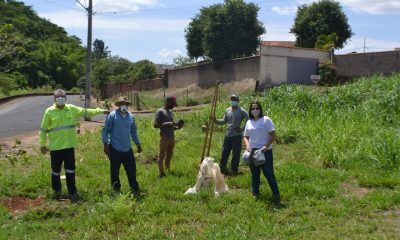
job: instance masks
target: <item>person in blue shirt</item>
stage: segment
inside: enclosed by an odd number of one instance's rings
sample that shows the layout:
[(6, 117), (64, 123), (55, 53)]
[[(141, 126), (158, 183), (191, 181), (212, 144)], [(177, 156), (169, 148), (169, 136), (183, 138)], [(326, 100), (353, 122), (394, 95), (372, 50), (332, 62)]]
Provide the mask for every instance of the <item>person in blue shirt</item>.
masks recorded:
[(134, 117), (132, 113), (128, 112), (128, 107), (132, 103), (125, 97), (121, 97), (113, 104), (119, 108), (113, 111), (108, 115), (102, 130), (102, 141), (104, 145), (104, 153), (109, 157), (110, 163), (111, 184), (114, 191), (119, 192), (121, 187), (119, 176), (119, 170), (122, 163), (126, 172), (132, 193), (138, 196), (140, 192), (139, 185), (136, 179), (136, 165), (131, 143), (131, 138), (137, 146), (138, 153), (142, 152)]

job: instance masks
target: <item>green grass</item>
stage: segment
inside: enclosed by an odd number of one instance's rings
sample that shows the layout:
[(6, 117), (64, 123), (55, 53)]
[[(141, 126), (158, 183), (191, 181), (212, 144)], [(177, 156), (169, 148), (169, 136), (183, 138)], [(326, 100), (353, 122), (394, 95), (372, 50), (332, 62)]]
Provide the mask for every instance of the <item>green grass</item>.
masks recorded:
[[(395, 239), (400, 233), (398, 226), (400, 201), (399, 148), (399, 98), (391, 95), (400, 85), (399, 74), (388, 78), (378, 77), (360, 80), (354, 84), (331, 88), (317, 89), (288, 86), (282, 86), (268, 91), (259, 98), (276, 125), (279, 143), (274, 145), (274, 162), (277, 179), (286, 209), (276, 209), (271, 202), (271, 192), (263, 177), (261, 185), (261, 198), (257, 201), (251, 197), (249, 168), (240, 165), (241, 175), (226, 178), (231, 192), (215, 198), (211, 189), (202, 191), (196, 195), (184, 195), (185, 190), (194, 185), (204, 137), (200, 127), (207, 119), (209, 109), (188, 113), (176, 113), (175, 119), (185, 118), (186, 126), (176, 133), (177, 144), (172, 162), (172, 171), (165, 179), (157, 179), (157, 165), (152, 159), (157, 155), (158, 131), (152, 128), (152, 120), (148, 118), (137, 118), (138, 128), (144, 151), (141, 155), (137, 153), (138, 180), (144, 195), (139, 201), (126, 195), (114, 196), (110, 193), (109, 164), (102, 152), (99, 130), (81, 136), (76, 150), (77, 176), (77, 186), (83, 198), (80, 204), (69, 204), (48, 199), (43, 206), (30, 209), (15, 216), (10, 215), (6, 209), (0, 206), (0, 239), (116, 239), (343, 239)], [(35, 198), (41, 195), (51, 196), (49, 157), (32, 155), (25, 160), (17, 161), (15, 165), (15, 189), (11, 190), (11, 169), (9, 161), (1, 159), (0, 197), (18, 195)], [(214, 133), (212, 156), (219, 159), (223, 133)], [(124, 192), (129, 191), (125, 173), (121, 169), (121, 178)], [(228, 103), (224, 102), (218, 105), (217, 113), (220, 117)], [(240, 101), (247, 110), (251, 96), (246, 96)], [(360, 195), (355, 191), (362, 187), (369, 190)], [(349, 184), (351, 188), (344, 187), (344, 183)]]
[[(9, 95), (6, 95), (0, 91), (0, 98), (11, 96), (19, 95), (23, 94), (34, 93), (53, 93), (55, 89), (51, 89), (53, 88), (49, 86), (45, 86), (41, 88), (36, 88), (30, 89), (32, 88), (26, 89), (19, 89), (10, 91)], [(68, 91), (70, 93), (79, 93), (79, 89), (78, 88), (74, 88)]]

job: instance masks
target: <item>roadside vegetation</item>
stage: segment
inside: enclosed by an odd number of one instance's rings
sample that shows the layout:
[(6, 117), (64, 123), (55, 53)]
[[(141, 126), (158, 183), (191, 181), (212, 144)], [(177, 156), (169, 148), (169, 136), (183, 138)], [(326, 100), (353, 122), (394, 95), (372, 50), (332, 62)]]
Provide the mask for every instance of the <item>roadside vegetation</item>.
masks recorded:
[[(157, 165), (155, 161), (158, 147), (158, 131), (152, 127), (152, 119), (145, 117), (136, 118), (144, 152), (137, 155), (138, 180), (143, 192), (142, 198), (138, 199), (125, 195), (113, 195), (110, 190), (108, 161), (102, 152), (99, 129), (80, 136), (76, 153), (77, 175), (77, 187), (84, 200), (77, 204), (50, 199), (50, 169), (49, 156), (33, 155), (15, 156), (12, 167), (7, 159), (1, 159), (0, 199), (18, 196), (37, 199), (41, 196), (47, 196), (43, 204), (15, 213), (0, 204), (0, 238), (9, 239), (115, 239), (292, 239), (394, 239), (399, 236), (400, 206), (400, 84), (400, 74), (387, 77), (377, 76), (358, 80), (351, 84), (327, 88), (315, 88), (285, 85), (270, 89), (258, 96), (246, 95), (241, 98), (241, 105), (247, 109), (250, 99), (257, 98), (261, 101), (266, 112), (274, 121), (277, 131), (277, 141), (274, 145), (274, 161), (277, 179), (286, 209), (276, 209), (271, 202), (270, 191), (266, 181), (262, 179), (260, 200), (256, 200), (251, 197), (249, 169), (245, 165), (240, 166), (241, 175), (226, 178), (231, 192), (216, 198), (211, 189), (202, 191), (196, 195), (184, 195), (185, 191), (195, 183), (204, 137), (200, 127), (208, 120), (209, 107), (189, 113), (175, 113), (175, 119), (184, 118), (186, 125), (176, 136), (177, 141), (171, 171), (164, 179), (157, 179)], [(223, 133), (215, 132), (211, 157), (219, 159)], [(228, 102), (221, 101), (216, 109), (221, 118)], [(129, 191), (125, 174), (121, 170), (121, 178), (124, 192)]]
[[(169, 95), (172, 95), (177, 97), (179, 107), (203, 105), (211, 102), (213, 96), (214, 88), (204, 89), (198, 86), (194, 85), (189, 86), (184, 88), (175, 88), (159, 89), (147, 91), (139, 92), (138, 96), (140, 100), (139, 104), (142, 110), (147, 109), (145, 110), (157, 109), (161, 106), (163, 106), (165, 97)], [(230, 94), (235, 93), (241, 96), (250, 95), (254, 92), (256, 83), (253, 79), (248, 79), (238, 82), (230, 82), (222, 84), (219, 89), (219, 100), (224, 101), (229, 99)], [(133, 92), (128, 92), (120, 93), (120, 95), (127, 96), (135, 104), (134, 90)], [(118, 96), (113, 97), (115, 98), (105, 100), (108, 102), (112, 102), (117, 99)]]

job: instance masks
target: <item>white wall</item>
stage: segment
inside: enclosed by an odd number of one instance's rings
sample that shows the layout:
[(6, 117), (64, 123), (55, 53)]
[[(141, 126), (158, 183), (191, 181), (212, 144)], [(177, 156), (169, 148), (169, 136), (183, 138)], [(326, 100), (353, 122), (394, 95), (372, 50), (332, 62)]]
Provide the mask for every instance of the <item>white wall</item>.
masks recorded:
[(287, 47), (265, 46), (261, 46), (261, 55), (275, 56), (292, 57), (306, 58), (317, 59), (321, 60), (330, 59), (330, 51), (316, 50), (312, 49), (292, 48)]
[(260, 62), (260, 82), (262, 83), (273, 84), (279, 84), (283, 82), (286, 82), (287, 78), (287, 57), (283, 57), (269, 56), (261, 55)]
[(287, 70), (288, 66), (287, 59), (289, 57), (308, 58), (313, 59), (318, 59), (319, 61), (328, 60), (330, 59), (330, 51), (317, 50), (311, 49), (291, 48), (287, 47), (267, 46), (261, 46), (260, 67), (260, 83), (262, 84), (266, 83), (276, 85), (274, 84), (279, 84), (286, 83), (288, 78), (287, 74)]

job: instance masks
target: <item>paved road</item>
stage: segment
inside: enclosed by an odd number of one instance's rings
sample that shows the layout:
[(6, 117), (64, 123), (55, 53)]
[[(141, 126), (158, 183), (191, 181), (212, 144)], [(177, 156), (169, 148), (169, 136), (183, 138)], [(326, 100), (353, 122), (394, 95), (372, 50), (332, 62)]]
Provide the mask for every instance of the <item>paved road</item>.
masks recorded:
[[(53, 100), (52, 96), (34, 96), (32, 97), (27, 97), (14, 100), (4, 104), (0, 105), (0, 140), (4, 138), (9, 137), (15, 136), (39, 130), (42, 119), (45, 109), (53, 104)], [(85, 102), (80, 100), (78, 95), (69, 95), (67, 98), (67, 103), (68, 103), (83, 107)], [(91, 119), (97, 121), (104, 121), (106, 115), (100, 115)]]

